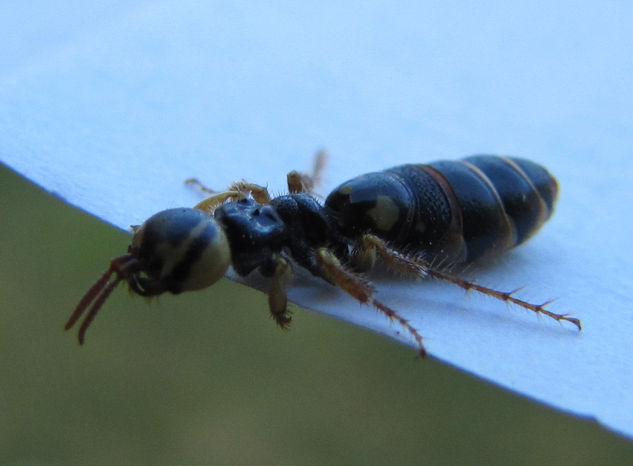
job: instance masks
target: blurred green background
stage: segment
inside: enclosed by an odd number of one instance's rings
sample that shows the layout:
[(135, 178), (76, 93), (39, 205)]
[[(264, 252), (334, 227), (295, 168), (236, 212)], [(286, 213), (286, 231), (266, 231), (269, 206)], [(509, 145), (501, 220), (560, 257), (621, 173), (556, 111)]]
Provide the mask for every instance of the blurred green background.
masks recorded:
[(497, 388), (431, 359), (416, 360), (415, 351), (375, 334), (312, 312), (296, 309), (292, 331), (280, 332), (269, 318), (264, 294), (225, 280), (208, 290), (176, 297), (166, 296), (148, 306), (140, 297), (131, 298), (122, 287), (112, 295), (88, 333), (86, 347), (76, 345), (76, 332), (64, 333), (63, 325), (81, 296), (108, 265), (108, 259), (125, 251), (129, 236), (51, 197), (0, 165), (0, 260), (1, 325), (0, 464), (109, 464), (351, 464), (633, 464), (633, 443), (600, 428), (596, 423), (568, 416)]

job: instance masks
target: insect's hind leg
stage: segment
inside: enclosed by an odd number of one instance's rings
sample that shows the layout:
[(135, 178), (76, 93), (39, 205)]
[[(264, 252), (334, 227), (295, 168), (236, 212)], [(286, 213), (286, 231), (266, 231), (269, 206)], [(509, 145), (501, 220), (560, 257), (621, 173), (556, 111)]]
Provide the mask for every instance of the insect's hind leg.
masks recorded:
[(361, 240), (360, 253), (366, 255), (373, 250), (381, 259), (389, 269), (396, 273), (406, 276), (417, 278), (428, 276), (438, 279), (448, 281), (467, 291), (473, 290), (502, 301), (512, 303), (539, 314), (545, 315), (558, 321), (567, 321), (576, 326), (578, 330), (582, 329), (580, 320), (567, 314), (557, 314), (545, 309), (550, 301), (538, 305), (516, 298), (514, 295), (519, 289), (508, 292), (504, 292), (479, 285), (471, 281), (464, 279), (435, 267), (429, 262), (419, 257), (405, 255), (391, 248), (381, 239), (373, 235), (363, 235)]
[(578, 330), (582, 330), (582, 325), (579, 319), (572, 317), (568, 314), (557, 314), (546, 309), (547, 305), (551, 303), (551, 299), (541, 304), (535, 304), (519, 299), (513, 295), (522, 288), (507, 292), (499, 291), (491, 288), (485, 287), (440, 270), (428, 268), (427, 272), (429, 276), (453, 283), (467, 291), (473, 290), (500, 300), (506, 302), (512, 303), (539, 314), (545, 315), (559, 322), (566, 321), (576, 326)]
[(323, 170), (327, 161), (327, 154), (325, 150), (320, 150), (315, 154), (312, 172), (308, 174), (299, 172), (294, 170), (287, 174), (287, 179), (288, 189), (290, 193), (313, 193), (315, 188), (321, 183)]
[(395, 311), (374, 298), (375, 288), (368, 280), (361, 275), (352, 272), (344, 267), (334, 253), (326, 248), (319, 248), (316, 252), (316, 261), (324, 277), (332, 283), (342, 289), (362, 304), (369, 304), (379, 310), (391, 320), (395, 320), (407, 330), (415, 340), (418, 346), (420, 356), (424, 357), (426, 353), (421, 336), (417, 329), (412, 326), (409, 321), (401, 316)]
[(389, 247), (385, 241), (374, 235), (370, 234), (365, 234), (361, 238), (359, 243), (355, 249), (352, 258), (352, 264), (364, 270), (370, 269), (374, 264), (378, 256), (387, 267), (391, 271), (401, 276), (413, 278), (425, 278), (427, 275), (427, 269), (426, 264), (420, 264), (415, 257), (409, 256)]

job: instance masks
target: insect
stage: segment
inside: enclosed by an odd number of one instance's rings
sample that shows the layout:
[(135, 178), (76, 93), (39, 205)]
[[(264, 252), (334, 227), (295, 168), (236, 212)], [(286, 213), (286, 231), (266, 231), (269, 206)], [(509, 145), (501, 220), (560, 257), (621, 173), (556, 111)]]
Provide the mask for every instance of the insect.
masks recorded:
[(272, 199), (265, 187), (243, 181), (232, 184), (225, 192), (211, 191), (196, 180), (188, 180), (211, 195), (193, 207), (164, 210), (147, 219), (141, 226), (133, 227), (133, 237), (127, 253), (111, 260), (109, 268), (81, 299), (64, 328), (69, 329), (87, 311), (79, 330), (79, 343), (83, 344), (86, 330), (109, 295), (121, 281), (126, 281), (133, 292), (146, 297), (206, 288), (221, 278), (230, 266), (242, 277), (256, 270), (270, 279), (268, 302), (271, 316), (282, 329), (291, 322), (285, 289), (293, 275), (293, 266), (303, 267), (316, 276), (342, 289), (361, 303), (370, 305), (405, 328), (417, 343), (421, 356), (426, 352), (419, 331), (396, 311), (375, 298), (375, 287), (363, 273), (380, 261), (392, 272), (411, 278), (430, 277), (448, 281), (466, 290), (473, 290), (573, 325), (581, 330), (581, 321), (567, 314), (556, 314), (546, 309), (547, 304), (533, 304), (514, 297), (517, 290), (504, 292), (478, 285), (448, 271), (449, 267), (468, 265), (499, 254), (524, 242), (539, 229), (552, 214), (558, 191), (557, 181), (545, 168), (526, 159), (477, 154), (460, 160), (404, 165), (356, 177), (340, 185), (321, 204), (312, 192), (324, 165), (324, 154), (317, 155), (312, 174), (289, 173), (287, 178), (289, 193)]

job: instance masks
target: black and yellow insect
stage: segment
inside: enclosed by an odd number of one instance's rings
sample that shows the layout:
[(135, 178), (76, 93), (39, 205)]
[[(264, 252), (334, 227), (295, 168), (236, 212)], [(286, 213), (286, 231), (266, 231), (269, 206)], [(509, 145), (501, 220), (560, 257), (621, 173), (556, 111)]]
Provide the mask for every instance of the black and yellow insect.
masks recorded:
[(580, 321), (568, 315), (549, 312), (545, 304), (537, 305), (516, 298), (513, 292), (503, 292), (478, 285), (448, 272), (447, 268), (478, 262), (501, 253), (527, 240), (551, 216), (558, 192), (558, 182), (544, 167), (525, 159), (478, 154), (461, 160), (397, 166), (384, 171), (362, 175), (339, 185), (321, 205), (311, 191), (320, 173), (324, 158), (319, 154), (312, 176), (291, 172), (288, 176), (289, 194), (271, 199), (265, 187), (243, 181), (235, 183), (224, 192), (214, 192), (191, 180), (212, 195), (192, 208), (169, 209), (155, 214), (138, 227), (133, 227), (134, 234), (128, 253), (112, 260), (109, 268), (82, 298), (66, 325), (68, 330), (89, 307), (79, 331), (79, 342), (83, 343), (86, 330), (111, 291), (122, 281), (127, 281), (131, 290), (142, 296), (155, 296), (165, 292), (178, 293), (208, 287), (222, 277), (230, 265), (242, 277), (256, 270), (271, 279), (268, 296), (270, 313), (280, 327), (285, 328), (290, 322), (285, 289), (295, 264), (345, 291), (360, 302), (371, 305), (398, 322), (416, 339), (421, 355), (425, 353), (420, 333), (395, 311), (376, 299), (374, 286), (363, 273), (380, 260), (392, 271), (406, 277), (431, 277), (449, 281), (467, 290), (474, 290), (581, 328)]

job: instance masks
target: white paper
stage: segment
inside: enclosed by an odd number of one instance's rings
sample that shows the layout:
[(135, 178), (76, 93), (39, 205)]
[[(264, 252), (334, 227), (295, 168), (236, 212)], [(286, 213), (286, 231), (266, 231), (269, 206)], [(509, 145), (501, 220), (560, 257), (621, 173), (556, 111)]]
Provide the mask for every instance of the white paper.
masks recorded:
[[(349, 177), (403, 163), (424, 162), (479, 153), (502, 153), (531, 158), (547, 166), (559, 179), (562, 194), (554, 217), (532, 241), (475, 274), (479, 283), (507, 291), (526, 284), (518, 296), (538, 303), (556, 297), (552, 312), (571, 312), (583, 321), (584, 331), (472, 294), (445, 283), (378, 278), (378, 298), (397, 310), (421, 331), (430, 354), (493, 382), (573, 414), (594, 417), (614, 431), (633, 437), (633, 343), (631, 223), (633, 152), (633, 59), (633, 8), (626, 3), (588, 4), (579, 9), (575, 2), (485, 2), (369, 4), (349, 2), (336, 6), (319, 3), (166, 2), (100, 4), (95, 12), (77, 4), (61, 20), (47, 4), (38, 5), (39, 17), (22, 26), (32, 11), (14, 6), (0, 15), (8, 39), (0, 43), (0, 156), (3, 162), (67, 202), (124, 229), (167, 207), (194, 205), (201, 197), (182, 182), (193, 176), (218, 189), (241, 177), (268, 186), (274, 195), (285, 191), (285, 173), (291, 169), (309, 170), (314, 152), (324, 146), (331, 154), (322, 189), (324, 194)], [(302, 279), (288, 292), (295, 303), (372, 329), (413, 345), (406, 331), (324, 283)]]

